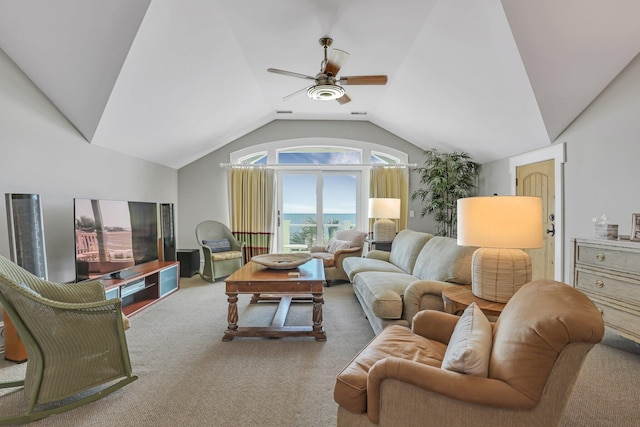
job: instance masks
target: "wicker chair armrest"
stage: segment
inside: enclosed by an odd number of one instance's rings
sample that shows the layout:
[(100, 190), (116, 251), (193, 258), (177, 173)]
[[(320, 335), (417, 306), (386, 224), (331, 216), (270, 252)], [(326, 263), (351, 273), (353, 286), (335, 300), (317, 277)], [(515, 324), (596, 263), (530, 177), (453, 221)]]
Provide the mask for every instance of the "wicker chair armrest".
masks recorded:
[[(73, 311), (104, 311), (113, 310), (114, 306), (121, 307), (121, 298), (116, 298), (108, 300), (93, 301), (87, 302), (68, 302), (50, 299), (40, 295), (30, 294), (29, 297), (36, 300), (43, 305), (57, 309)], [(23, 292), (27, 293), (29, 292), (25, 291)]]
[(212, 253), (210, 247), (207, 246), (203, 244), (201, 244), (201, 245), (203, 251), (203, 255), (205, 260), (210, 260), (211, 258)]
[(234, 238), (232, 241), (230, 238), (231, 250), (238, 251), (242, 251), (246, 244), (243, 242), (241, 242)]

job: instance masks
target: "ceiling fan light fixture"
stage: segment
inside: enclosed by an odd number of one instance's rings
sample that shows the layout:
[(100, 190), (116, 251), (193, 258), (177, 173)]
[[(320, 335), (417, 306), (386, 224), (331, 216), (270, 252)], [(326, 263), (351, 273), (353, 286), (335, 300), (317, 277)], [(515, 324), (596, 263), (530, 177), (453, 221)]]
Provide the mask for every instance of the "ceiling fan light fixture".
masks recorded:
[(315, 85), (310, 87), (307, 91), (309, 98), (313, 100), (335, 100), (341, 97), (345, 94), (345, 90), (341, 87), (337, 85)]

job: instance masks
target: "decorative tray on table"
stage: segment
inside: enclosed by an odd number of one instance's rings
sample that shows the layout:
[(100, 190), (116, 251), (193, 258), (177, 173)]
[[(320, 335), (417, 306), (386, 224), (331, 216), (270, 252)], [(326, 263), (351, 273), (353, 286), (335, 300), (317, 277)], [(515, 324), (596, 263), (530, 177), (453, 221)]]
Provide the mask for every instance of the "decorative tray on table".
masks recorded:
[(306, 253), (276, 253), (274, 254), (270, 254), (258, 255), (251, 258), (251, 260), (257, 263), (273, 269), (294, 269), (310, 260), (312, 256)]

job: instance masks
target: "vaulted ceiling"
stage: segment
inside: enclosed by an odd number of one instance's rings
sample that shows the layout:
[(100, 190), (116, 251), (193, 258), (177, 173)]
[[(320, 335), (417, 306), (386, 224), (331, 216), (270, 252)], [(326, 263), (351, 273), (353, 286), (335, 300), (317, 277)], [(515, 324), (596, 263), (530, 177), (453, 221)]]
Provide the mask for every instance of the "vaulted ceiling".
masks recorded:
[[(89, 142), (177, 169), (275, 119), (367, 120), (423, 148), (466, 151), (481, 163), (543, 147), (551, 143), (640, 51), (639, 0), (403, 0), (399, 1), (373, 0), (0, 0), (0, 47), (68, 119)], [(324, 53), (317, 39), (332, 36), (334, 47), (350, 53), (340, 75), (387, 74), (386, 86), (344, 86), (352, 101), (342, 106), (335, 101), (312, 101), (303, 93), (285, 101), (283, 97), (308, 86), (310, 81), (266, 72), (271, 67), (316, 76)]]

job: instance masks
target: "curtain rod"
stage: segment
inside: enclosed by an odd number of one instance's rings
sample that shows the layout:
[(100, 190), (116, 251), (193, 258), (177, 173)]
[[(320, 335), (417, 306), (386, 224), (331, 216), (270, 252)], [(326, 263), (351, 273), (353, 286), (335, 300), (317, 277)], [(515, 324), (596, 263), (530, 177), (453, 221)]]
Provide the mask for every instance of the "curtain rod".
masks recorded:
[(308, 167), (325, 168), (340, 167), (342, 168), (351, 166), (354, 167), (389, 168), (408, 168), (406, 167), (414, 168), (418, 166), (415, 163), (409, 164), (397, 164), (387, 165), (365, 164), (362, 163), (358, 164), (311, 164), (307, 163), (295, 164), (242, 164), (220, 163), (220, 167), (227, 168), (274, 168), (297, 167)]

